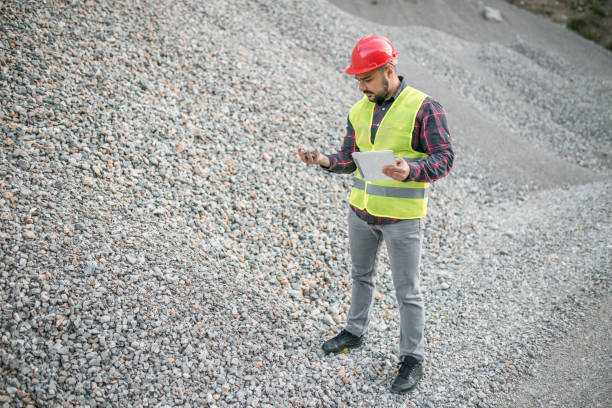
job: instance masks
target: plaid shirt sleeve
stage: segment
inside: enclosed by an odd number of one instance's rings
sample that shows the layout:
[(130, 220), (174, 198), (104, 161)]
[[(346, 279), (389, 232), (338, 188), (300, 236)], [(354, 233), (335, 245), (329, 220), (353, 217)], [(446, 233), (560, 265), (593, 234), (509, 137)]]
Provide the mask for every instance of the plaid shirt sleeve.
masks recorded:
[(454, 156), (449, 129), (447, 123), (445, 111), (439, 103), (433, 99), (428, 97), (424, 101), (416, 117), (412, 141), (413, 150), (428, 154), (428, 157), (418, 161), (408, 162), (410, 169), (410, 175), (403, 181), (432, 182), (446, 176), (450, 171), (453, 165)]
[(359, 150), (356, 144), (355, 133), (352, 125), (347, 116), (347, 122), (346, 133), (340, 151), (334, 154), (326, 155), (330, 161), (330, 166), (325, 169), (331, 172), (345, 174), (354, 172), (357, 169), (352, 157), (352, 153), (359, 151)]

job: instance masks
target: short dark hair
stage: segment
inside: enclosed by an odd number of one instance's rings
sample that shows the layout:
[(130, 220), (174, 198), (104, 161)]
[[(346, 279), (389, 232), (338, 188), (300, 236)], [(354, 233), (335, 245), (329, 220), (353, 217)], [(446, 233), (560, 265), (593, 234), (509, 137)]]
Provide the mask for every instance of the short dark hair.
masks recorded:
[(385, 64), (378, 68), (379, 70), (383, 71), (387, 68), (386, 67), (390, 65), (394, 67), (395, 69), (397, 66), (397, 59), (393, 59), (393, 60)]

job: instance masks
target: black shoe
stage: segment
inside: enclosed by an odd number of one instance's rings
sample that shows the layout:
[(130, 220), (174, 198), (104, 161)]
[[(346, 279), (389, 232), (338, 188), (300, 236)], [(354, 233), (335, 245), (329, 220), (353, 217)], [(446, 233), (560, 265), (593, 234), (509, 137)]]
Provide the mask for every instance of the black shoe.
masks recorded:
[(405, 356), (401, 362), (400, 365), (399, 371), (391, 387), (391, 391), (395, 393), (405, 393), (413, 389), (421, 379), (423, 375), (423, 364), (411, 356)]
[(356, 336), (345, 330), (342, 330), (338, 335), (326, 341), (322, 346), (323, 350), (327, 353), (334, 353), (342, 351), (348, 348), (352, 348), (361, 346), (363, 341), (363, 336)]

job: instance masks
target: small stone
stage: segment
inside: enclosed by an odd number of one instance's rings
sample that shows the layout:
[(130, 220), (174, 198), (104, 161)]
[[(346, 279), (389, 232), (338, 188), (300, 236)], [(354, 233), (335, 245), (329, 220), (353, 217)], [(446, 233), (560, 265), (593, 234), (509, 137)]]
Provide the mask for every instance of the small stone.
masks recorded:
[(87, 275), (91, 275), (95, 273), (97, 267), (97, 263), (95, 261), (93, 262), (88, 262), (86, 266), (85, 273)]
[(13, 152), (13, 156), (16, 158), (21, 158), (25, 157), (25, 154), (23, 150), (21, 149), (15, 149)]
[(322, 321), (326, 324), (330, 326), (335, 326), (335, 323), (333, 319), (328, 315), (323, 315), (322, 317)]
[(138, 84), (143, 91), (147, 91), (150, 87), (150, 85), (149, 81), (145, 78), (140, 78), (138, 82)]
[(30, 164), (27, 160), (21, 159), (17, 161), (17, 166), (23, 170), (27, 170), (30, 168)]

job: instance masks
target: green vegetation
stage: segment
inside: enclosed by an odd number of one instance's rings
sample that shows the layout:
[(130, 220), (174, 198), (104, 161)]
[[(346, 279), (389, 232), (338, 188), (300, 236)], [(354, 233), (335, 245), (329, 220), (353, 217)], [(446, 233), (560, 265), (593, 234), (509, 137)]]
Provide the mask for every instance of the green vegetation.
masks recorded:
[(597, 24), (597, 20), (595, 16), (591, 14), (586, 14), (568, 18), (566, 26), (570, 29), (576, 32), (585, 38), (598, 43), (601, 38), (602, 34), (601, 27)]
[(530, 9), (531, 12), (549, 17), (553, 17), (554, 13), (553, 11), (545, 8), (535, 7), (537, 8)]
[(567, 28), (574, 31), (580, 35), (605, 47), (609, 50), (612, 50), (612, 0), (507, 0), (509, 3), (528, 10), (534, 13), (546, 16), (559, 23), (565, 23)]

